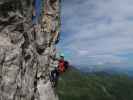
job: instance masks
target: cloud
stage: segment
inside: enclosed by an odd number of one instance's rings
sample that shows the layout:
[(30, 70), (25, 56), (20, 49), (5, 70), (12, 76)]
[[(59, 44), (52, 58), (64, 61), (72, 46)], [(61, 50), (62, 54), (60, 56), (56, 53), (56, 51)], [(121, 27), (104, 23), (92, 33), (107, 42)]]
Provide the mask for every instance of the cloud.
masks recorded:
[(111, 62), (128, 62), (132, 60), (127, 59), (129, 55), (122, 57), (124, 56), (117, 56), (117, 54), (121, 54), (122, 55), (126, 53), (131, 52), (133, 51), (133, 27), (132, 29), (133, 23), (133, 15), (132, 11), (133, 7), (133, 0), (82, 0), (63, 0), (62, 3), (62, 40), (59, 46), (61, 46), (63, 50), (67, 51), (72, 52), (71, 59), (73, 64), (93, 64)]

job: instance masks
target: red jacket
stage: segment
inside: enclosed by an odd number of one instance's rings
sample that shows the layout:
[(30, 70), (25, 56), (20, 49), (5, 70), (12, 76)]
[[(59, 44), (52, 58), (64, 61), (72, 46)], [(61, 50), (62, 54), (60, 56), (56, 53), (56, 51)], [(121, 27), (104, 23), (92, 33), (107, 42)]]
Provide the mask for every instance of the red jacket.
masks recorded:
[(58, 67), (60, 72), (64, 72), (65, 70), (65, 65), (64, 60), (59, 60), (59, 64)]

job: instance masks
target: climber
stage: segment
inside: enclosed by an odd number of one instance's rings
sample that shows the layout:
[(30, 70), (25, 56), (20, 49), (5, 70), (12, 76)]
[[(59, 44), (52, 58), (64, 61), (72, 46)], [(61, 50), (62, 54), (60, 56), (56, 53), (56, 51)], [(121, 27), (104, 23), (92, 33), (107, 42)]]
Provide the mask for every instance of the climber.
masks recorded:
[(32, 20), (34, 26), (36, 23), (36, 19), (35, 8), (33, 6), (32, 15)]
[(33, 6), (32, 17), (33, 25), (35, 25), (39, 23), (39, 21), (41, 14), (41, 0), (34, 0), (33, 2)]
[[(59, 59), (58, 57), (54, 57), (50, 56), (53, 60), (53, 62), (51, 66), (52, 70), (51, 68), (50, 76), (50, 80), (52, 84), (52, 87), (56, 87), (58, 82), (59, 75), (64, 72), (66, 72), (64, 71), (68, 68), (69, 64), (67, 60), (66, 62), (64, 59), (64, 55), (65, 54), (61, 53)], [(56, 51), (55, 49), (54, 51)], [(55, 54), (55, 56), (56, 56), (56, 55)]]
[(65, 69), (64, 56), (64, 54), (61, 54), (60, 57), (58, 67), (60, 73), (62, 73), (66, 70)]

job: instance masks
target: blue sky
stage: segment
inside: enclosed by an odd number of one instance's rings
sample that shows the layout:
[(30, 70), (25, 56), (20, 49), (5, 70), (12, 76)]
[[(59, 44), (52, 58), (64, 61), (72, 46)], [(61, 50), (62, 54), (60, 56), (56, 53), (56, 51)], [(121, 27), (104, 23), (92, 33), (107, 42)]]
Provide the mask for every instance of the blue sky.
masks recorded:
[(67, 57), (71, 62), (72, 64), (77, 65), (85, 65), (83, 66), (91, 65), (104, 64), (108, 63), (113, 64), (120, 64), (124, 63), (127, 65), (132, 66), (133, 64), (133, 11), (133, 0), (62, 0), (62, 5), (61, 14), (62, 18), (61, 35), (61, 40), (58, 46), (59, 49), (66, 53)]

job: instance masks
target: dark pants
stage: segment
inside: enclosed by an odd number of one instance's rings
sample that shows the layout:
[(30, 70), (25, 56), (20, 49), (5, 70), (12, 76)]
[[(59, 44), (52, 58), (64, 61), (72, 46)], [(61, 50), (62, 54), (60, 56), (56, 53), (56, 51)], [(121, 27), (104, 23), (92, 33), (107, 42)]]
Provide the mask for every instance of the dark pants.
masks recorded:
[(57, 84), (59, 75), (59, 71), (57, 69), (53, 69), (55, 70), (51, 71), (50, 75), (50, 79), (53, 84), (54, 88)]

